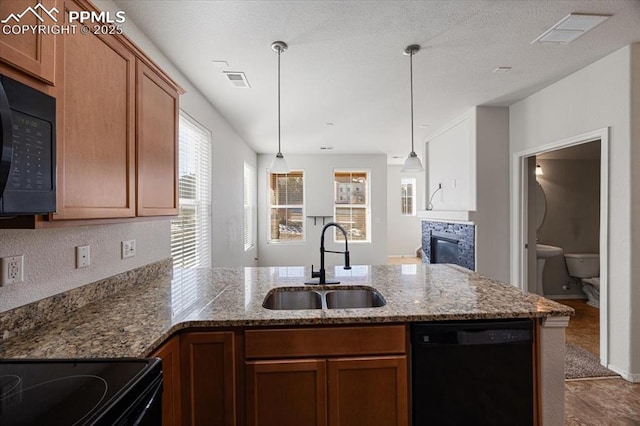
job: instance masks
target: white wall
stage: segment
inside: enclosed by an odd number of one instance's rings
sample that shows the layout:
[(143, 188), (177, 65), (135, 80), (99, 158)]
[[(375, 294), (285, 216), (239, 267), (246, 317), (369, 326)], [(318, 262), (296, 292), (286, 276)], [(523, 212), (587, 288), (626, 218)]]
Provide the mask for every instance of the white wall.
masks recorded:
[(417, 248), (421, 247), (421, 221), (419, 217), (403, 215), (401, 209), (401, 179), (406, 178), (416, 178), (416, 211), (424, 209), (424, 195), (425, 191), (424, 172), (420, 173), (401, 173), (402, 165), (389, 165), (387, 171), (387, 216), (388, 220), (387, 227), (388, 242), (387, 253), (390, 256), (411, 256), (415, 257)]
[(428, 176), (428, 189), (425, 193), (427, 203), (432, 193), (438, 189), (438, 185), (442, 184), (442, 189), (434, 195), (432, 203), (434, 210), (462, 210), (471, 211), (475, 210), (475, 143), (475, 113), (473, 109), (426, 141), (426, 147), (428, 166), (426, 172)]
[[(285, 158), (290, 169), (304, 171), (306, 215), (323, 214), (333, 214), (333, 169), (366, 170), (370, 172), (370, 199), (372, 238), (370, 243), (349, 242), (352, 264), (386, 264), (387, 244), (387, 172), (386, 155), (289, 155), (285, 154)], [(268, 220), (268, 193), (267, 170), (273, 158), (271, 154), (260, 154), (258, 158), (258, 249), (260, 266), (271, 266), (314, 265), (318, 268), (320, 256), (319, 251), (322, 225), (320, 220), (315, 227), (312, 219), (306, 218), (306, 242), (297, 244), (284, 243), (278, 244), (267, 244)], [(326, 254), (326, 265), (341, 265), (344, 257), (335, 254)], [(326, 234), (325, 241), (326, 249), (341, 250), (343, 246), (333, 243), (333, 238)]]
[[(635, 44), (621, 49), (510, 107), (510, 152), (515, 153), (609, 126), (609, 237), (608, 257), (609, 266), (609, 312), (608, 331), (609, 367), (629, 378), (640, 379), (640, 289), (637, 284), (640, 279), (640, 231), (638, 221), (640, 210), (640, 181), (636, 171), (640, 154), (635, 147), (640, 146), (639, 121), (638, 117), (640, 90), (638, 81), (640, 72), (640, 44)], [(634, 111), (636, 115), (632, 120), (632, 77), (634, 94)], [(632, 179), (632, 173), (636, 173), (636, 180)]]
[(478, 272), (490, 277), (501, 281), (508, 282), (510, 277), (509, 252), (510, 241), (509, 218), (509, 158), (508, 154), (509, 136), (509, 112), (507, 108), (481, 106), (474, 108), (475, 116), (474, 126), (475, 140), (476, 174), (475, 179), (476, 189), (475, 193), (476, 211), (474, 218), (476, 225), (476, 267)]
[[(0, 257), (25, 254), (25, 283), (0, 287), (0, 312), (7, 310), (147, 264), (170, 257), (170, 224), (166, 218), (157, 221), (134, 223), (39, 230), (0, 230)], [(127, 19), (124, 32), (187, 91), (181, 98), (181, 108), (212, 131), (213, 137), (213, 266), (238, 266), (254, 264), (257, 248), (245, 254), (243, 244), (243, 196), (242, 189), (244, 160), (255, 165), (257, 158), (255, 153), (235, 132), (223, 118), (135, 25), (131, 20)], [(91, 246), (91, 267), (76, 271), (74, 246), (86, 244)], [(120, 241), (125, 239), (136, 239), (138, 252), (135, 258), (120, 261)], [(104, 10), (119, 10), (111, 1), (96, 0), (95, 4)]]
[[(257, 247), (245, 253), (243, 234), (243, 162), (256, 165), (257, 158), (255, 152), (240, 138), (232, 127), (189, 81), (135, 25), (128, 17), (124, 25), (126, 34), (137, 44), (187, 92), (180, 99), (180, 107), (212, 132), (213, 143), (212, 186), (213, 253), (212, 266), (243, 266), (256, 264), (253, 258), (257, 257)], [(93, 2), (103, 10), (118, 11), (118, 7), (109, 0), (97, 0)]]

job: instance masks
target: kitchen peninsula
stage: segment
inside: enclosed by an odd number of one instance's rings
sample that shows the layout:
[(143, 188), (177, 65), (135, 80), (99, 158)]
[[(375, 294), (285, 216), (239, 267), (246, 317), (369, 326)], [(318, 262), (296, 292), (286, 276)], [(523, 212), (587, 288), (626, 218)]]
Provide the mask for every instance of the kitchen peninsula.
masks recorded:
[[(273, 310), (263, 308), (262, 303), (269, 290), (286, 291), (299, 286), (311, 275), (308, 267), (218, 268), (210, 270), (176, 270), (172, 279), (170, 260), (127, 273), (71, 291), (82, 294), (58, 296), (0, 314), (1, 331), (5, 337), (0, 343), (0, 358), (74, 358), (162, 356), (167, 367), (166, 353), (183, 356), (174, 366), (180, 373), (174, 376), (165, 368), (165, 386), (181, 382), (183, 392), (176, 391), (176, 415), (196, 424), (195, 416), (200, 407), (201, 390), (207, 387), (195, 382), (200, 374), (197, 363), (200, 355), (222, 362), (220, 371), (229, 389), (222, 397), (226, 424), (243, 423), (243, 416), (253, 410), (238, 407), (257, 407), (255, 399), (262, 394), (246, 391), (265, 377), (261, 374), (277, 365), (276, 358), (288, 359), (287, 368), (300, 369), (309, 368), (325, 378), (325, 360), (329, 363), (326, 375), (340, 374), (340, 364), (332, 371), (331, 357), (340, 355), (340, 361), (371, 360), (387, 365), (393, 361), (397, 377), (405, 375), (401, 384), (407, 390), (407, 323), (432, 321), (530, 318), (535, 323), (534, 358), (537, 395), (537, 423), (548, 425), (563, 424), (564, 406), (564, 328), (573, 312), (571, 308), (487, 278), (463, 268), (452, 265), (355, 266), (348, 272), (337, 266), (334, 274), (342, 283), (338, 287), (368, 286), (376, 289), (386, 301), (385, 306), (362, 309), (325, 309)], [(317, 405), (338, 403), (329, 390), (329, 397)], [(396, 403), (407, 408), (406, 393)], [(86, 300), (74, 310), (74, 298)], [(293, 342), (302, 337), (305, 344), (297, 348)], [(404, 413), (398, 417), (401, 424), (408, 415)]]

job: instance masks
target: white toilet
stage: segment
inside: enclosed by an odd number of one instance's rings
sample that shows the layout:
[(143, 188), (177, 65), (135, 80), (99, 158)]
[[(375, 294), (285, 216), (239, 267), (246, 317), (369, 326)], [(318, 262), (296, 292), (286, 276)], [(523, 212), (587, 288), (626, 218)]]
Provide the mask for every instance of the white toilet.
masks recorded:
[(566, 263), (570, 276), (581, 279), (583, 292), (587, 295), (589, 305), (599, 308), (599, 292), (600, 286), (599, 271), (600, 267), (599, 254), (589, 253), (584, 253), (574, 254), (566, 253), (565, 256)]

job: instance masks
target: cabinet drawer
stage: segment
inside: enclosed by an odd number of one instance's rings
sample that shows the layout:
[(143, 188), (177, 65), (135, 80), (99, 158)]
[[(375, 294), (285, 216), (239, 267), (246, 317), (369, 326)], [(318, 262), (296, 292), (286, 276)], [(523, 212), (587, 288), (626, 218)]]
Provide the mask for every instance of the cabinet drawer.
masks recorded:
[(405, 325), (392, 325), (390, 326), (353, 327), (306, 328), (284, 329), (250, 330), (245, 331), (245, 355), (247, 359), (256, 358), (328, 356), (389, 354), (402, 354), (406, 353)]

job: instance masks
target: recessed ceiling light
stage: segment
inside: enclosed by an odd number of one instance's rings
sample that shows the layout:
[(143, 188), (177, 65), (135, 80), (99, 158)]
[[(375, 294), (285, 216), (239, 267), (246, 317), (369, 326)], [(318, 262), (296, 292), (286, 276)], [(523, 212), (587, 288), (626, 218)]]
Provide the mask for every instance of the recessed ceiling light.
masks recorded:
[(325, 122), (325, 126), (329, 126), (327, 127), (333, 126), (336, 124), (332, 122)]
[(496, 68), (491, 72), (498, 74), (507, 73), (511, 71), (512, 67), (508, 66), (500, 66)]
[(232, 87), (237, 88), (250, 88), (249, 83), (244, 73), (242, 72), (222, 71), (227, 78)]
[(394, 159), (401, 159), (405, 158), (404, 156), (400, 155), (396, 155), (391, 157)]
[(332, 146), (321, 146), (320, 149), (323, 150), (331, 150), (335, 148)]
[(573, 41), (609, 18), (612, 15), (597, 15), (572, 13), (568, 15), (535, 39), (530, 43), (569, 43)]
[(421, 124), (420, 123), (419, 128), (427, 128), (431, 125), (427, 124)]

